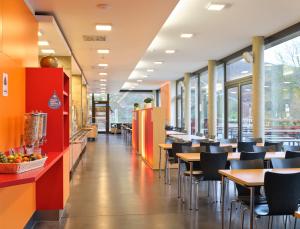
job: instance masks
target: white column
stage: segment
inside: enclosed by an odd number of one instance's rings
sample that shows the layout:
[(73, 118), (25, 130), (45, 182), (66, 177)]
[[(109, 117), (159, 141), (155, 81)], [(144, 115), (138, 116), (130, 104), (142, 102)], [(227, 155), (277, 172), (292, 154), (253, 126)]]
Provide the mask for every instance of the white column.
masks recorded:
[(185, 92), (184, 101), (184, 119), (185, 129), (187, 130), (188, 134), (191, 134), (191, 123), (190, 106), (191, 108), (190, 101), (190, 73), (185, 73), (184, 76), (184, 94)]
[(211, 136), (216, 136), (217, 132), (217, 110), (216, 91), (216, 77), (217, 79), (216, 72), (216, 61), (214, 60), (209, 60), (208, 63), (208, 135)]
[(177, 103), (176, 98), (176, 82), (175, 80), (170, 82), (170, 91), (171, 107), (171, 112), (170, 117), (171, 115), (170, 125), (175, 127), (176, 125), (176, 101)]
[(252, 40), (253, 63), (253, 67), (252, 88), (253, 86), (252, 93), (252, 106), (253, 128), (253, 137), (258, 138), (264, 138), (264, 131), (265, 133), (264, 126), (265, 111), (264, 86), (265, 77), (264, 60), (264, 38), (260, 36), (255, 36)]

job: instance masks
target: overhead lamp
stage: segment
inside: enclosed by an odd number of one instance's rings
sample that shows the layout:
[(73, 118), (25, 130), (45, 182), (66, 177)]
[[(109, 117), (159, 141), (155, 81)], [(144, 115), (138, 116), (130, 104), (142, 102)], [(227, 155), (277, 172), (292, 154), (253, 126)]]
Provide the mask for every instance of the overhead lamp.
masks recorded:
[(40, 51), (44, 54), (54, 54), (55, 52), (55, 50), (53, 49), (43, 49)]
[(159, 65), (163, 64), (163, 62), (161, 61), (155, 61), (154, 64)]
[(101, 82), (106, 82), (108, 80), (104, 79), (100, 79)]
[(111, 31), (112, 29), (112, 25), (106, 24), (100, 24), (96, 25), (96, 30), (99, 31)]
[(49, 42), (44, 40), (45, 41), (38, 41), (38, 45), (41, 46), (49, 46)]
[(147, 69), (147, 72), (154, 72), (154, 69)]
[(223, 3), (219, 3), (209, 2), (206, 7), (207, 10), (212, 11), (219, 11), (223, 10), (226, 6), (227, 5)]
[(107, 76), (108, 74), (104, 72), (100, 72), (99, 75), (102, 76)]
[(175, 52), (175, 50), (165, 50), (165, 53), (168, 54), (174, 54)]
[(192, 38), (193, 36), (193, 34), (191, 33), (183, 33), (179, 36), (182, 38)]
[(98, 49), (97, 52), (99, 54), (109, 54), (110, 52), (110, 50), (108, 49)]
[(103, 64), (98, 64), (99, 67), (108, 67), (108, 64), (105, 64), (101, 63)]
[(104, 83), (100, 84), (100, 86), (107, 86), (105, 85), (107, 84)]

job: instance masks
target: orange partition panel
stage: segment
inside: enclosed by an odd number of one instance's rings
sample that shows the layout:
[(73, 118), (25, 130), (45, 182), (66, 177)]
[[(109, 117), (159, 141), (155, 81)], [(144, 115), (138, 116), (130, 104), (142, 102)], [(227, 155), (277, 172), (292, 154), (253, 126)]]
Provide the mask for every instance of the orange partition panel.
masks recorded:
[(160, 92), (161, 102), (161, 106), (164, 110), (165, 114), (165, 120), (168, 125), (170, 122), (170, 116), (171, 106), (170, 89), (170, 82), (166, 82), (168, 83), (163, 84), (160, 89), (161, 93)]
[(32, 215), (35, 211), (36, 202), (35, 201), (35, 183), (30, 183), (26, 184), (6, 187), (4, 188), (0, 188), (0, 228), (15, 229), (19, 229), (24, 227)]
[(70, 176), (69, 178), (70, 170), (70, 151), (71, 150), (67, 149), (64, 154), (63, 157), (63, 193), (64, 191), (63, 196), (64, 205), (65, 205), (68, 199), (70, 192)]

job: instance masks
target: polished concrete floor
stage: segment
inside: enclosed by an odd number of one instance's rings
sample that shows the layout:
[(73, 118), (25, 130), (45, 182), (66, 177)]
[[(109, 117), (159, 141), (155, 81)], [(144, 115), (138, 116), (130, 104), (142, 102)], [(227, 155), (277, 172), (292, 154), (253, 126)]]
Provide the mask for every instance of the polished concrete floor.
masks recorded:
[[(187, 204), (183, 204), (177, 199), (176, 172), (174, 169), (172, 176), (172, 185), (165, 185), (163, 179), (158, 179), (158, 172), (154, 172), (144, 164), (138, 156), (131, 152), (131, 148), (121, 135), (100, 135), (96, 141), (88, 143), (86, 151), (73, 176), (71, 183), (71, 193), (61, 222), (41, 222), (36, 224), (35, 229), (54, 229), (58, 228), (77, 229), (170, 229), (194, 229), (198, 228), (205, 229), (217, 229), (221, 228), (221, 221), (220, 204), (212, 202), (212, 199), (207, 197), (207, 186), (203, 184), (200, 188), (199, 201), (200, 210), (196, 211), (189, 211)], [(233, 211), (235, 216), (232, 228), (240, 228), (239, 209)], [(266, 220), (257, 219), (256, 224), (257, 228), (266, 228)], [(275, 222), (273, 228), (283, 228), (282, 219), (278, 218)], [(246, 213), (246, 219), (245, 224), (248, 224), (248, 216)], [(232, 186), (228, 193), (234, 193)], [(228, 217), (228, 211), (226, 206), (226, 213)]]

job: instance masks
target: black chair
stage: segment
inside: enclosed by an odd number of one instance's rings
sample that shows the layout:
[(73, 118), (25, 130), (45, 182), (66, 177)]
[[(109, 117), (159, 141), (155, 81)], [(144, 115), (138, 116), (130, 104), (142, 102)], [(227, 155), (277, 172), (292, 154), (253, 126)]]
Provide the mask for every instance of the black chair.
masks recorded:
[(300, 158), (281, 159), (275, 158), (273, 159), (271, 159), (271, 161), (274, 169), (275, 168), (300, 168)]
[(206, 152), (209, 153), (210, 151), (210, 146), (220, 146), (220, 142), (202, 142), (201, 141), (200, 146), (205, 147), (205, 151), (202, 152)]
[(253, 147), (253, 151), (257, 153), (260, 152), (277, 152), (276, 149), (276, 147), (271, 145), (272, 146), (258, 146), (254, 145)]
[(253, 152), (253, 146), (256, 145), (256, 142), (238, 142), (238, 147), (237, 145), (238, 151), (239, 152)]
[(165, 175), (166, 179), (168, 176), (168, 182), (170, 185), (170, 165), (178, 162), (178, 157), (176, 155), (177, 153), (181, 153), (182, 151), (182, 147), (185, 146), (192, 146), (192, 143), (190, 142), (181, 143), (177, 142), (173, 142), (172, 145), (172, 150), (170, 150), (166, 151), (166, 158), (165, 171)]
[(288, 151), (286, 151), (285, 158), (285, 159), (294, 158), (300, 157), (300, 152)]
[(233, 152), (233, 150), (232, 146), (225, 146), (219, 147), (221, 146), (216, 146), (210, 145), (210, 152), (213, 153), (226, 153)]
[(284, 146), (284, 150), (287, 151), (300, 151), (300, 146), (292, 146), (286, 145), (288, 146)]
[(229, 139), (223, 139), (221, 140), (221, 144), (226, 144), (237, 143), (237, 139), (236, 138), (233, 138)]
[[(239, 160), (232, 160), (230, 161), (231, 167), (231, 169), (263, 169), (264, 167), (264, 161), (261, 159), (257, 159), (253, 160), (249, 160), (245, 161)], [(250, 190), (238, 184), (235, 184), (236, 188), (238, 192), (237, 198), (231, 202), (230, 209), (229, 229), (231, 226), (232, 212), (233, 204), (237, 202), (241, 202), (245, 206), (249, 207), (250, 203)], [(261, 187), (257, 187), (256, 189), (255, 187), (255, 203), (258, 204), (266, 203), (265, 199), (264, 198), (260, 193), (260, 191)], [(243, 225), (243, 221), (244, 217), (245, 209), (241, 212), (242, 216), (242, 227)]]
[(262, 143), (263, 141), (263, 139), (261, 138), (248, 138), (247, 137), (246, 142), (251, 142)]
[(270, 142), (266, 141), (264, 145), (267, 146), (274, 146), (278, 152), (281, 151), (282, 151), (283, 147), (283, 143), (281, 142)]
[[(202, 173), (200, 177), (201, 182), (202, 181), (212, 181), (216, 182), (217, 181), (221, 181), (221, 177), (218, 171), (226, 168), (227, 159), (228, 157), (228, 153), (214, 153), (216, 154), (201, 152), (200, 156), (201, 160), (201, 169)], [(217, 196), (217, 190), (215, 187), (215, 196)]]
[(254, 160), (259, 159), (264, 160), (266, 153), (267, 152), (261, 152), (257, 153), (251, 152), (241, 152), (240, 155), (240, 160)]
[[(261, 216), (269, 216), (268, 228), (270, 224), (272, 229), (272, 221), (273, 216), (286, 215), (293, 215), (298, 209), (298, 205), (300, 197), (300, 173), (280, 174), (281, 173), (265, 172), (264, 183), (265, 193), (267, 201), (267, 204), (255, 206), (255, 211), (256, 215)], [(284, 223), (284, 227), (286, 229), (287, 217)], [(294, 228), (296, 228), (296, 220), (295, 218)], [(269, 219), (271, 215), (271, 220)]]

